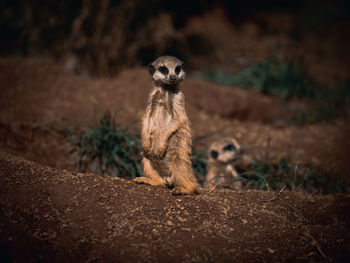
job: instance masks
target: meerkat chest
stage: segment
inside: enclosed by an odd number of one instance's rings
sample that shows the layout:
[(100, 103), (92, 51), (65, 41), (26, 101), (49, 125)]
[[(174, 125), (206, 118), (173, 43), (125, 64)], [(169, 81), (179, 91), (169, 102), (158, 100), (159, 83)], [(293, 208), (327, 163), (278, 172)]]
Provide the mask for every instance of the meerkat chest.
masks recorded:
[(177, 101), (178, 99), (176, 95), (175, 96), (171, 94), (164, 93), (159, 95), (155, 94), (154, 99), (151, 106), (151, 118), (158, 119), (164, 121), (168, 121), (173, 118), (177, 118), (175, 117), (179, 114), (178, 113), (176, 109)]
[(227, 165), (223, 165), (218, 168), (217, 167), (217, 172), (216, 172), (218, 176), (223, 177), (231, 176), (233, 172), (234, 169), (232, 165), (230, 164), (225, 164)]
[(233, 167), (231, 164), (229, 164), (225, 166), (225, 172), (231, 174), (232, 173), (234, 168)]
[(160, 115), (163, 116), (170, 116), (172, 115), (171, 108), (172, 108), (168, 101), (164, 100), (159, 100), (154, 107), (152, 112), (155, 117)]
[(157, 128), (157, 127), (159, 128), (165, 126), (170, 123), (172, 119), (172, 115), (167, 108), (162, 105), (156, 106), (151, 116), (150, 117), (154, 127)]
[(163, 100), (159, 100), (154, 104), (149, 116), (149, 127), (151, 132), (153, 133), (157, 131), (162, 131), (172, 120), (174, 116), (174, 115), (171, 111), (171, 107), (169, 107), (169, 105), (167, 101)]

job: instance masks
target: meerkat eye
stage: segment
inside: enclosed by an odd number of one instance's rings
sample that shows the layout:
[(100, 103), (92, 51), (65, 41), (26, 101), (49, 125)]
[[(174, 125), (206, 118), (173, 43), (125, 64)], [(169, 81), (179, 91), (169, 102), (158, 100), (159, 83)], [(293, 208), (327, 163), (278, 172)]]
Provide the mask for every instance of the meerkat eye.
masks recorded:
[(167, 75), (169, 71), (167, 67), (163, 66), (160, 66), (158, 69), (159, 71), (165, 75)]
[(232, 144), (228, 144), (230, 145), (225, 145), (227, 146), (223, 147), (223, 151), (232, 151), (236, 150), (236, 147)]
[(175, 73), (178, 75), (180, 72), (182, 68), (179, 64), (175, 69)]
[(214, 150), (212, 150), (210, 151), (210, 155), (213, 159), (217, 159), (218, 155), (219, 155), (218, 151)]

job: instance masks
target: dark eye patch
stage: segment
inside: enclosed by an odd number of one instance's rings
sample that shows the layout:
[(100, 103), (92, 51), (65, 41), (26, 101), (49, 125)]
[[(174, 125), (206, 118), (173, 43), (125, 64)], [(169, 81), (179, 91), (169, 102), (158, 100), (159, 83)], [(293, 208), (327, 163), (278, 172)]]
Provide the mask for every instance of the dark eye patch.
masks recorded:
[(217, 159), (218, 155), (219, 155), (218, 151), (214, 150), (212, 150), (210, 151), (210, 155), (213, 159)]
[(232, 151), (236, 150), (236, 148), (233, 144), (230, 144), (226, 145), (224, 148), (223, 146), (223, 151)]
[(160, 66), (158, 69), (160, 72), (166, 75), (167, 75), (169, 71), (167, 67), (163, 66)]
[(175, 69), (175, 73), (178, 75), (180, 72), (182, 68), (179, 64)]

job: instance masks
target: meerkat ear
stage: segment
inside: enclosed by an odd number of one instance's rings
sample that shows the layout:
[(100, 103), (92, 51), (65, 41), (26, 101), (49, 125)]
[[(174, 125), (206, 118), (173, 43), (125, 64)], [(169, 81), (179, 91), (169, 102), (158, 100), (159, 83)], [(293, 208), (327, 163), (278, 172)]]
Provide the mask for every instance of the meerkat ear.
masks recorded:
[(153, 74), (154, 74), (156, 70), (154, 66), (151, 64), (148, 65), (148, 70), (150, 75), (153, 76)]
[(184, 62), (182, 62), (181, 66), (184, 72), (185, 70), (186, 72), (186, 67)]

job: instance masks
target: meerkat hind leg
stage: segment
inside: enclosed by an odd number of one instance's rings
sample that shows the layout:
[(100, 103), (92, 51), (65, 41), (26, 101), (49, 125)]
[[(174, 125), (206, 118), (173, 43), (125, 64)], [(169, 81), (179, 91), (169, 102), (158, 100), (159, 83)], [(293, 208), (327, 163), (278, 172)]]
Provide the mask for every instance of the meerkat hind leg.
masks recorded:
[(186, 165), (181, 166), (180, 164), (178, 167), (173, 167), (172, 171), (174, 178), (174, 187), (171, 192), (174, 195), (198, 194), (198, 189), (199, 187), (194, 175), (190, 167), (186, 167)]
[(232, 185), (233, 189), (237, 190), (241, 190), (242, 188), (242, 183), (240, 179), (239, 175), (236, 170), (233, 166), (229, 166), (228, 168), (229, 170), (232, 174), (232, 181), (233, 181)]
[(196, 194), (198, 193), (196, 188), (188, 188), (180, 186), (173, 188), (171, 191), (172, 194), (175, 195), (181, 195)]
[(136, 183), (143, 184), (147, 184), (155, 186), (160, 186), (167, 187), (163, 178), (159, 176), (158, 172), (153, 168), (150, 160), (146, 158), (143, 158), (143, 162), (142, 160), (144, 173), (147, 176), (143, 177), (138, 177), (133, 180)]

